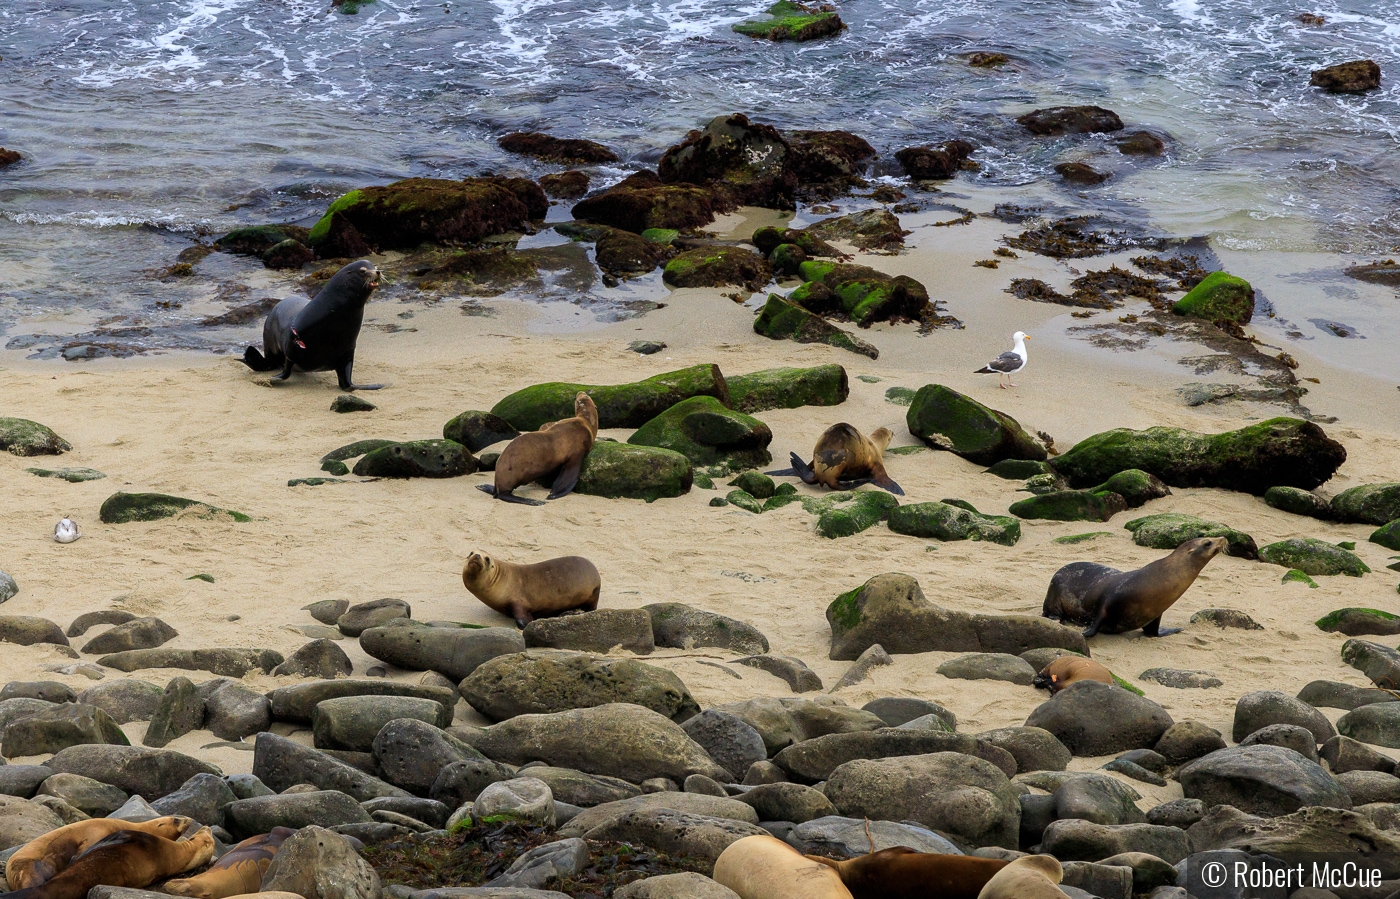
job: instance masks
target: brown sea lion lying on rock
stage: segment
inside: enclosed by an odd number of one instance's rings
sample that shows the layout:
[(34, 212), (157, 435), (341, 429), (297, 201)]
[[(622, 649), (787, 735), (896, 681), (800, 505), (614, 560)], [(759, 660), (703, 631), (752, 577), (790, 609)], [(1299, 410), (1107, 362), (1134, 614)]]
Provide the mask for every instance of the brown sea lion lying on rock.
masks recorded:
[(191, 897), (198, 899), (220, 899), (259, 891), (263, 876), (283, 842), (297, 832), (289, 827), (276, 827), (269, 833), (249, 838), (234, 846), (208, 870), (192, 878), (171, 880), (163, 885), (164, 891), (173, 895)]
[(548, 499), (555, 499), (570, 493), (577, 483), (583, 463), (594, 445), (599, 425), (598, 412), (592, 399), (585, 392), (577, 392), (574, 417), (545, 424), (537, 431), (520, 434), (507, 445), (496, 461), (493, 485), (478, 485), (480, 489), (503, 501), (532, 505), (543, 505), (539, 501), (513, 496), (516, 488), (556, 473)]
[(1109, 684), (1114, 684), (1113, 675), (1105, 666), (1091, 659), (1078, 656), (1061, 656), (1043, 668), (1031, 682), (1034, 687), (1048, 689), (1052, 695), (1079, 681), (1091, 680)]
[(787, 844), (771, 836), (755, 835), (743, 838), (729, 845), (715, 862), (713, 879), (738, 894), (741, 899), (854, 899), (834, 869), (809, 859)]
[(873, 483), (897, 495), (904, 495), (903, 489), (887, 475), (883, 463), (883, 453), (888, 446), (893, 435), (888, 428), (879, 428), (868, 438), (851, 425), (843, 422), (829, 427), (817, 441), (810, 464), (806, 463), (795, 453), (791, 453), (792, 469), (766, 472), (771, 475), (795, 475), (808, 484), (821, 484), (833, 490), (849, 490), (867, 483)]
[(72, 861), (66, 868), (44, 883), (7, 894), (7, 899), (84, 899), (92, 888), (99, 885), (142, 889), (153, 883), (205, 865), (212, 859), (215, 846), (214, 839), (208, 827), (203, 827), (187, 840), (178, 841), (137, 830), (121, 830), (99, 841)]
[(127, 830), (147, 833), (173, 841), (195, 824), (192, 818), (181, 816), (167, 816), (140, 823), (115, 819), (99, 818), (81, 821), (58, 828), (23, 845), (10, 858), (5, 868), (5, 879), (10, 890), (21, 890), (42, 885), (67, 868), (74, 859), (113, 834)]
[(843, 861), (837, 861), (814, 855), (805, 857), (835, 869), (854, 899), (926, 899), (931, 896), (940, 899), (976, 899), (983, 888), (1009, 862), (1001, 859), (987, 859), (970, 856), (919, 852), (903, 846), (889, 848)]
[(593, 611), (597, 608), (601, 585), (600, 573), (592, 563), (579, 556), (563, 557), (532, 564), (515, 564), (476, 552), (469, 554), (462, 573), (464, 585), (471, 593), (493, 610), (511, 616), (521, 629), (538, 617), (553, 617), (572, 610)]

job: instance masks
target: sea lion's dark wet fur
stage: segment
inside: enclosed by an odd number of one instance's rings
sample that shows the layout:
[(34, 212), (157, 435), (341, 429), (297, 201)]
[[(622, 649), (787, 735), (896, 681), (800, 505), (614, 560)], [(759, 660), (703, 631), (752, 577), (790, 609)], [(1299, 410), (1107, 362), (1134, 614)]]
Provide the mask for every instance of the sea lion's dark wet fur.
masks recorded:
[(1009, 863), (1005, 860), (948, 854), (924, 853), (903, 846), (889, 848), (839, 862), (815, 854), (806, 857), (834, 868), (854, 899), (976, 899), (987, 882)]
[(766, 472), (771, 475), (795, 475), (809, 485), (822, 484), (832, 489), (852, 489), (868, 483), (873, 483), (897, 495), (904, 495), (902, 488), (888, 476), (883, 465), (883, 453), (893, 435), (887, 428), (879, 428), (868, 438), (850, 424), (842, 422), (829, 427), (817, 441), (810, 465), (795, 453), (791, 453), (792, 469)]

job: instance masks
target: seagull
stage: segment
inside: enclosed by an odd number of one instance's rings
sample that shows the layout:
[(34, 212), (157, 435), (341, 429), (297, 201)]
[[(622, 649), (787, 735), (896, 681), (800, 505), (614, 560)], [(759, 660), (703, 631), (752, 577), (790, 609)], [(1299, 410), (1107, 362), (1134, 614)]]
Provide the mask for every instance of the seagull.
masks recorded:
[(67, 544), (76, 541), (81, 535), (78, 530), (76, 523), (66, 517), (55, 525), (54, 536), (54, 540), (62, 544)]
[(999, 374), (999, 386), (1005, 389), (1017, 386), (1010, 380), (1011, 376), (1023, 369), (1027, 363), (1027, 353), (1024, 341), (1029, 340), (1030, 336), (1020, 331), (1013, 333), (1014, 346), (1012, 350), (1002, 354), (982, 368), (974, 372), (987, 374), (994, 373)]

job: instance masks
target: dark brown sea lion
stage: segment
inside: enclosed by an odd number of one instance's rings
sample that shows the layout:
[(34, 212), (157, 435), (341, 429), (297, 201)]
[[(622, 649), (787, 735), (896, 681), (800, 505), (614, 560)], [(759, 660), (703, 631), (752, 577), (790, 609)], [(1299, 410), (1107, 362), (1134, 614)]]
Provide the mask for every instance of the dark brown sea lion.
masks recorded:
[(592, 448), (597, 435), (598, 415), (595, 404), (585, 392), (576, 394), (575, 417), (545, 424), (538, 431), (521, 434), (509, 443), (499, 456), (494, 471), (494, 485), (478, 485), (480, 489), (504, 501), (541, 506), (540, 501), (517, 497), (512, 493), (516, 488), (557, 472), (548, 499), (556, 499), (572, 491), (578, 480), (582, 465)]
[(887, 475), (881, 458), (893, 435), (888, 428), (879, 428), (868, 438), (851, 425), (843, 422), (829, 427), (817, 441), (810, 464), (806, 463), (795, 453), (790, 453), (793, 468), (767, 473), (782, 475), (796, 475), (809, 484), (822, 484), (831, 489), (848, 490), (870, 482), (898, 495), (904, 495), (903, 489)]
[(1136, 570), (1125, 572), (1095, 563), (1079, 562), (1062, 567), (1053, 577), (1043, 605), (1042, 616), (1074, 624), (1088, 624), (1082, 635), (1090, 638), (1101, 631), (1117, 634), (1140, 628), (1149, 638), (1176, 633), (1181, 629), (1160, 629), (1160, 617), (1190, 586), (1207, 563), (1226, 548), (1228, 542), (1222, 537), (1188, 539), (1167, 556)]
[(597, 609), (601, 583), (599, 571), (591, 562), (579, 556), (562, 557), (532, 564), (516, 564), (493, 558), (483, 553), (472, 552), (468, 557), (462, 575), (465, 587), (487, 606), (514, 619), (518, 627), (523, 628), (536, 617), (550, 617), (574, 610), (592, 611)]
[(1115, 682), (1111, 671), (1101, 664), (1091, 659), (1078, 656), (1063, 656), (1056, 659), (1042, 669), (1032, 681), (1034, 687), (1048, 689), (1052, 695), (1079, 681), (1090, 680), (1111, 684)]
[(854, 899), (975, 899), (989, 880), (1009, 863), (1005, 860), (958, 855), (919, 852), (903, 846), (885, 849), (848, 860), (838, 861), (814, 855), (805, 857), (834, 868)]
[(1058, 860), (1048, 855), (1035, 855), (1018, 858), (1008, 863), (989, 880), (978, 895), (978, 899), (1066, 899), (1066, 895), (1057, 885), (1063, 880), (1063, 868)]
[(276, 827), (269, 833), (249, 838), (235, 845), (209, 869), (192, 878), (167, 881), (162, 888), (167, 893), (199, 899), (218, 899), (258, 892), (263, 876), (283, 842), (297, 832), (289, 827)]
[(835, 871), (804, 856), (786, 843), (768, 835), (754, 835), (739, 839), (724, 850), (715, 862), (712, 879), (738, 894), (741, 899), (853, 899)]
[(71, 861), (68, 867), (46, 882), (7, 894), (7, 899), (83, 899), (94, 886), (102, 885), (142, 889), (154, 882), (200, 867), (212, 859), (215, 846), (209, 827), (203, 827), (187, 840), (176, 841), (138, 830), (121, 830), (105, 838)]
[(11, 856), (5, 868), (6, 882), (10, 890), (20, 890), (41, 885), (68, 867), (72, 860), (99, 842), (116, 833), (127, 830), (143, 832), (174, 841), (195, 823), (191, 818), (180, 816), (167, 816), (139, 823), (107, 818), (89, 819), (61, 827), (25, 844)]

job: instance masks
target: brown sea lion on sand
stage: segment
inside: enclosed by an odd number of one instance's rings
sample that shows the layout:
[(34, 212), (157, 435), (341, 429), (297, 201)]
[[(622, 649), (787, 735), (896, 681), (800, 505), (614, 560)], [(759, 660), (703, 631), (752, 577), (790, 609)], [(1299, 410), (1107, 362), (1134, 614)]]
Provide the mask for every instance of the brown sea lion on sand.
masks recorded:
[(533, 505), (543, 505), (540, 501), (517, 497), (512, 493), (516, 488), (557, 472), (548, 499), (556, 499), (572, 491), (578, 480), (583, 463), (593, 446), (598, 430), (598, 414), (595, 404), (585, 392), (576, 394), (575, 417), (545, 424), (538, 431), (521, 434), (511, 441), (501, 453), (495, 465), (493, 485), (478, 485), (480, 489), (504, 501)]
[(870, 482), (898, 495), (904, 495), (902, 488), (888, 476), (883, 464), (883, 454), (894, 434), (887, 428), (879, 428), (868, 438), (851, 425), (843, 422), (829, 427), (817, 441), (810, 464), (806, 463), (795, 453), (790, 453), (793, 468), (767, 473), (781, 475), (796, 475), (809, 484), (821, 484), (833, 490), (848, 490)]
[(487, 606), (514, 619), (518, 627), (523, 628), (536, 617), (552, 617), (573, 610), (593, 611), (597, 608), (601, 584), (600, 573), (591, 562), (579, 556), (562, 557), (532, 564), (515, 564), (485, 554), (472, 552), (464, 565), (462, 577), (465, 587)]
[(263, 876), (283, 842), (297, 832), (289, 827), (276, 827), (269, 833), (249, 838), (234, 846), (208, 870), (192, 878), (171, 880), (163, 885), (164, 892), (199, 899), (225, 899), (232, 896), (258, 892)]
[(1067, 899), (1066, 894), (1057, 886), (1063, 878), (1063, 869), (1059, 861), (1048, 854), (1020, 857), (1009, 863), (989, 880), (978, 895), (978, 899)]
[(1047, 688), (1052, 695), (1079, 681), (1091, 680), (1111, 684), (1115, 683), (1112, 673), (1103, 665), (1091, 659), (1078, 656), (1063, 656), (1056, 659), (1042, 669), (1033, 680), (1033, 686), (1039, 688)]
[(833, 868), (809, 859), (784, 842), (768, 835), (756, 835), (743, 838), (729, 845), (716, 860), (712, 878), (739, 895), (740, 899), (852, 899), (852, 895)]
[(926, 899), (931, 896), (940, 899), (975, 899), (989, 880), (1009, 863), (1005, 860), (958, 855), (919, 852), (903, 846), (889, 848), (843, 861), (837, 861), (814, 855), (805, 857), (834, 868), (854, 899)]
[(137, 830), (121, 830), (98, 842), (71, 862), (68, 867), (44, 883), (7, 894), (7, 899), (84, 899), (91, 888), (100, 885), (142, 889), (156, 881), (171, 877), (202, 866), (212, 859), (215, 846), (212, 834), (208, 827), (203, 827), (187, 840), (176, 841)]
[(73, 860), (97, 843), (118, 832), (127, 830), (143, 832), (174, 841), (195, 823), (191, 818), (180, 816), (167, 816), (140, 823), (106, 818), (89, 819), (61, 827), (26, 843), (11, 856), (5, 868), (6, 882), (10, 890), (20, 890), (43, 884), (65, 869)]
[(1140, 628), (1150, 638), (1179, 632), (1180, 628), (1160, 629), (1160, 620), (1163, 614), (1190, 586), (1207, 563), (1226, 548), (1228, 542), (1222, 537), (1188, 539), (1168, 555), (1136, 570), (1125, 572), (1096, 563), (1080, 562), (1061, 567), (1053, 577), (1043, 605), (1042, 616), (1074, 624), (1088, 624), (1082, 635), (1089, 638), (1100, 632), (1122, 633)]

